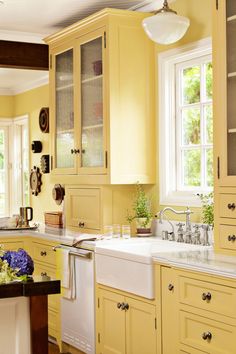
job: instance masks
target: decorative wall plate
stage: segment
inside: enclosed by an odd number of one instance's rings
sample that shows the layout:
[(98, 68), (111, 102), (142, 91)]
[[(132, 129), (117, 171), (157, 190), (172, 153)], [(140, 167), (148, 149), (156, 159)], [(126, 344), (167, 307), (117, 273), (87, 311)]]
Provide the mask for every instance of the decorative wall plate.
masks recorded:
[(39, 125), (42, 132), (47, 133), (49, 132), (49, 109), (48, 107), (44, 107), (42, 108), (41, 109), (39, 115)]
[(64, 187), (60, 184), (55, 184), (53, 189), (52, 192), (52, 196), (56, 203), (59, 205), (61, 204), (64, 198), (65, 192), (65, 191)]
[(48, 173), (50, 172), (49, 163), (49, 155), (42, 155), (40, 161), (40, 165), (42, 173)]
[(37, 196), (38, 194), (39, 192), (40, 194), (42, 182), (41, 179), (42, 174), (40, 172), (39, 168), (35, 166), (31, 169), (30, 178), (30, 187), (33, 195)]
[(42, 150), (42, 145), (41, 141), (32, 141), (31, 146), (32, 152), (35, 153), (40, 153)]

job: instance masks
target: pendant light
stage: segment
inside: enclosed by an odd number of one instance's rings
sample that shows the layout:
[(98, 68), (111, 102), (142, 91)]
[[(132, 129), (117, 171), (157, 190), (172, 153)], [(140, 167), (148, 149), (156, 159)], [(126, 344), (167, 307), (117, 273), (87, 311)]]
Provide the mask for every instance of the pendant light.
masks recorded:
[(145, 18), (142, 23), (144, 29), (149, 38), (155, 42), (161, 44), (171, 44), (177, 41), (183, 37), (187, 30), (190, 24), (190, 20), (185, 17), (177, 15), (176, 12), (169, 8), (167, 0), (165, 0), (161, 9), (155, 12), (156, 15)]

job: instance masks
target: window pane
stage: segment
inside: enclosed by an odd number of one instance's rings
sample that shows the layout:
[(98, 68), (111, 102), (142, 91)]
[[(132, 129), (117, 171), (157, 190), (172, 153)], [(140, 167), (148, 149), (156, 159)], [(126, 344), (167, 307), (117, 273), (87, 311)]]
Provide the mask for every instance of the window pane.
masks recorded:
[(193, 150), (188, 150), (183, 152), (183, 178), (184, 186), (187, 187), (195, 186), (200, 186), (201, 184), (201, 156), (200, 149), (195, 149)]
[(206, 179), (207, 177), (207, 186), (209, 187), (213, 187), (213, 149), (207, 149), (206, 154), (207, 166), (206, 170), (207, 174)]
[(188, 104), (197, 103), (200, 101), (200, 66), (192, 66), (194, 67), (190, 67), (183, 70), (183, 80), (182, 78), (183, 86), (183, 100), (184, 104)]
[(183, 136), (182, 138), (183, 144), (188, 145), (195, 145), (200, 144), (200, 109), (198, 108), (189, 108), (183, 110)]
[(212, 105), (208, 105), (204, 107), (204, 111), (206, 126), (206, 143), (208, 144), (212, 144), (213, 142), (213, 124), (212, 109)]
[(206, 65), (205, 63), (206, 80), (206, 97), (208, 100), (212, 99), (212, 63), (207, 63)]

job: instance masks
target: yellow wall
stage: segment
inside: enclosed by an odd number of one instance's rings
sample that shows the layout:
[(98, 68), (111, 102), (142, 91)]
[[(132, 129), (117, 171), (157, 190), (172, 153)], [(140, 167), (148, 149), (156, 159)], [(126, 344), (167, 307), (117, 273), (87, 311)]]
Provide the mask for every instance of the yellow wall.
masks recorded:
[(3, 118), (11, 118), (13, 117), (14, 107), (14, 97), (12, 96), (0, 96), (0, 117)]
[[(49, 133), (42, 133), (39, 127), (39, 112), (42, 107), (49, 107), (49, 92), (48, 85), (46, 85), (35, 89), (31, 90), (21, 94), (16, 95), (14, 98), (14, 116), (20, 116), (24, 114), (29, 114), (29, 127), (30, 135), (29, 139), (30, 143), (30, 169), (34, 166), (40, 167), (40, 157), (44, 154), (50, 154), (49, 145)], [(37, 196), (31, 195), (31, 205), (34, 210), (34, 221), (44, 221), (44, 211), (49, 211), (58, 210), (62, 209), (55, 202), (52, 198), (52, 189), (54, 184), (50, 183), (50, 174), (42, 174), (42, 181), (41, 192)], [(38, 140), (42, 142), (43, 148), (42, 153), (32, 153), (31, 148), (31, 142), (34, 140)]]
[[(48, 85), (12, 97), (6, 96), (0, 96), (0, 117), (7, 117), (18, 116), (28, 113), (30, 120), (30, 144), (32, 140), (40, 140), (43, 144), (43, 154), (49, 154), (49, 135), (41, 132), (39, 128), (38, 117), (41, 107), (48, 106), (49, 104)], [(161, 52), (176, 47), (207, 37), (211, 36), (211, 0), (178, 0), (170, 6), (180, 15), (186, 16), (190, 18), (191, 23), (187, 33), (183, 39), (171, 46), (156, 45), (156, 56)], [(31, 196), (31, 202), (34, 212), (34, 220), (43, 220), (43, 211), (60, 210), (60, 209), (53, 200), (51, 196), (53, 185), (50, 181), (50, 175), (48, 174), (42, 177), (43, 184), (42, 191), (37, 197)], [(114, 193), (113, 204), (113, 220), (117, 223), (126, 223), (125, 217), (127, 209), (131, 209), (135, 189), (130, 186), (129, 187), (113, 186)], [(145, 189), (152, 198), (153, 202), (153, 211), (154, 213), (164, 207), (159, 205), (158, 193), (159, 189), (159, 182), (154, 186), (146, 186)], [(34, 154), (30, 151), (30, 166), (39, 166), (41, 154)], [(200, 221), (200, 213), (199, 209), (195, 209), (194, 214), (191, 219), (194, 221)], [(174, 219), (174, 215), (170, 213), (169, 217)], [(157, 177), (159, 174), (157, 162)], [(155, 76), (158, 77), (158, 71)], [(156, 89), (158, 95), (158, 86)], [(158, 102), (156, 110), (158, 111)], [(183, 209), (174, 206), (177, 209)], [(59, 179), (56, 183), (60, 183)]]
[[(171, 9), (175, 10), (179, 15), (188, 17), (190, 20), (190, 26), (185, 36), (181, 40), (176, 43), (172, 45), (162, 45), (156, 44), (156, 56), (157, 58), (159, 53), (174, 48), (208, 37), (211, 37), (212, 31), (212, 0), (175, 0), (177, 1), (170, 5)], [(200, 208), (190, 208), (195, 212), (191, 216), (191, 220), (197, 222), (201, 222)], [(159, 210), (165, 207), (165, 206), (159, 204), (158, 196), (159, 194), (159, 181), (157, 181), (157, 184), (154, 188), (153, 192), (157, 197), (157, 206), (156, 210)], [(159, 180), (159, 153), (157, 153), (157, 177)], [(179, 220), (180, 218), (178, 215), (177, 217), (172, 213), (167, 214), (170, 218), (174, 220), (174, 219)], [(182, 210), (185, 208), (183, 207), (172, 206), (178, 210)], [(156, 91), (157, 93), (156, 97), (158, 97), (158, 83), (156, 80)], [(157, 115), (157, 127), (159, 123), (158, 112)], [(159, 111), (158, 103), (157, 101), (156, 111)], [(156, 77), (158, 77), (158, 70), (156, 67)], [(158, 142), (157, 144), (157, 150), (158, 148)], [(183, 217), (181, 219), (185, 220)]]

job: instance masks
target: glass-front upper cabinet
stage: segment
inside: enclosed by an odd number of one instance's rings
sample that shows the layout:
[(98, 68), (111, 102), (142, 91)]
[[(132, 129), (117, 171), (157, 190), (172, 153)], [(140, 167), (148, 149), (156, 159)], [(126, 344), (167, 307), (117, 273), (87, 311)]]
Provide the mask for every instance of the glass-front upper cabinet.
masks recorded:
[(227, 159), (228, 163), (227, 170), (227, 176), (236, 176), (236, 116), (236, 105), (235, 101), (236, 95), (236, 44), (235, 40), (236, 36), (236, 0), (226, 0), (226, 42), (227, 64)]
[(53, 56), (53, 79), (54, 83), (53, 112), (52, 128), (53, 140), (53, 169), (62, 173), (75, 173), (76, 165), (76, 160), (75, 156), (77, 152), (76, 144), (75, 128), (74, 105), (74, 48), (69, 48), (69, 49), (55, 53)]
[(80, 65), (80, 98), (79, 96), (80, 114), (81, 142), (80, 173), (89, 173), (90, 170), (94, 173), (101, 173), (106, 166), (105, 138), (104, 99), (104, 64), (103, 60), (104, 36), (104, 31), (97, 31), (92, 34), (84, 36), (80, 39), (79, 49)]

